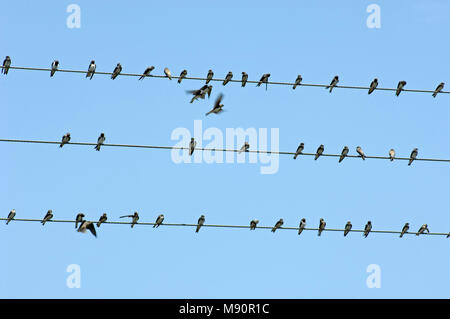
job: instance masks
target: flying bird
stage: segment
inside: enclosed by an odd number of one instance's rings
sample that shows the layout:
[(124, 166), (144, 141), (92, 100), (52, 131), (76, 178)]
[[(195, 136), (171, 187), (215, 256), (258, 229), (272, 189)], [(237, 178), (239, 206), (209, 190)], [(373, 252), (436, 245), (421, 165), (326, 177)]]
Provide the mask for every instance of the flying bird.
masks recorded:
[(396, 96), (400, 96), (399, 95), (403, 89), (404, 87), (407, 83), (406, 81), (399, 81), (396, 92)]
[(153, 227), (153, 228), (157, 227), (156, 228), (160, 226), (162, 223), (164, 219), (164, 215), (162, 214), (160, 214), (157, 218)]
[(138, 212), (134, 212), (134, 214), (133, 215), (129, 215), (121, 216), (119, 217), (122, 218), (128, 217), (132, 218), (132, 221), (131, 228), (133, 228), (135, 224), (136, 224), (139, 219), (139, 217)]
[(187, 70), (183, 70), (180, 74), (178, 81), (178, 83), (181, 83), (182, 79), (186, 77), (187, 75)]
[(334, 87), (338, 84), (339, 80), (338, 76), (336, 75), (332, 80), (329, 86), (326, 87), (327, 90), (328, 88), (330, 93), (331, 93)]
[(205, 93), (208, 95), (208, 99), (209, 99), (212, 91), (212, 85), (210, 85), (205, 89)]
[(70, 143), (69, 142), (71, 138), (70, 133), (66, 133), (62, 138), (61, 145), (60, 143), (60, 148), (62, 148), (64, 144)]
[(352, 225), (350, 221), (349, 220), (345, 226), (344, 234), (344, 238), (350, 231), (352, 227)]
[(255, 219), (251, 221), (250, 224), (250, 230), (252, 230), (256, 229), (257, 225), (259, 222), (259, 220)]
[(147, 67), (142, 75), (138, 80), (141, 80), (150, 75), (151, 71), (152, 71), (156, 68), (153, 66), (149, 66), (151, 67)]
[(402, 231), (399, 237), (402, 238), (405, 233), (409, 230), (409, 223), (405, 223), (404, 228), (403, 226)]
[(197, 143), (194, 138), (191, 138), (191, 140), (189, 146), (189, 154), (191, 157), (195, 149)]
[(324, 150), (324, 145), (320, 145), (316, 152), (315, 158), (313, 159), (317, 160), (322, 154)]
[(341, 155), (339, 159), (339, 163), (342, 162), (343, 159), (348, 155), (349, 149), (347, 146), (345, 146), (341, 153)]
[(301, 84), (302, 78), (302, 76), (300, 75), (298, 75), (292, 88), (292, 89), (296, 89), (297, 86)]
[(357, 146), (356, 150), (359, 155), (361, 156), (364, 161), (366, 157), (361, 147), (359, 146)]
[(271, 231), (274, 232), (284, 224), (284, 222), (282, 218), (275, 224), (275, 225), (272, 229)]
[(242, 80), (242, 85), (240, 86), (245, 87), (246, 84), (248, 79), (248, 74), (246, 72), (242, 72), (242, 78), (241, 82)]
[(321, 236), (322, 231), (325, 229), (326, 225), (326, 223), (323, 218), (320, 218), (320, 220), (318, 232), (318, 236)]
[(302, 218), (300, 222), (299, 227), (298, 235), (300, 235), (306, 226), (306, 219), (304, 218)]
[(6, 225), (8, 225), (11, 220), (13, 220), (16, 214), (16, 210), (14, 209), (12, 209), (9, 213), (7, 217)]
[(101, 146), (105, 141), (105, 137), (104, 133), (101, 133), (99, 137), (98, 138), (97, 145), (95, 146), (95, 150), (100, 151)]
[(389, 153), (390, 161), (393, 161), (395, 157), (395, 151), (394, 149), (390, 149)]
[(211, 81), (214, 75), (213, 71), (210, 69), (208, 72), (207, 76), (206, 83), (207, 84)]
[(172, 80), (172, 76), (170, 71), (166, 66), (164, 69), (164, 72), (167, 78), (168, 76), (169, 80)]
[(437, 94), (443, 90), (444, 86), (444, 82), (441, 82), (436, 88), (432, 95), (435, 98)]
[(91, 80), (94, 74), (96, 69), (96, 65), (94, 60), (92, 60), (88, 68), (88, 71), (86, 75), (86, 79), (88, 77), (90, 77)]
[(266, 85), (266, 91), (267, 89), (268, 78), (270, 77), (270, 73), (265, 73), (267, 74), (263, 74), (261, 78), (260, 79), (260, 80), (256, 86), (258, 86), (258, 87), (263, 83), (267, 84)]
[(304, 144), (302, 141), (298, 147), (295, 154), (293, 158), (296, 159), (299, 154), (301, 154), (304, 149)]
[(205, 216), (203, 215), (202, 214), (198, 220), (196, 231), (196, 233), (198, 233), (201, 227), (204, 223), (205, 221)]
[(232, 79), (233, 75), (231, 71), (226, 75), (224, 82), (223, 80), (223, 84), (224, 86)]
[(222, 112), (223, 110), (223, 106), (225, 105), (221, 104), (221, 103), (223, 96), (223, 94), (219, 94), (219, 96), (217, 97), (213, 107), (210, 111), (205, 114), (206, 116), (212, 113), (213, 113), (217, 114)]
[(416, 158), (418, 154), (418, 148), (414, 148), (412, 152), (411, 153), (410, 158), (408, 164), (409, 167)]
[(420, 236), (419, 235), (424, 233), (426, 230), (428, 234), (430, 232), (428, 228), (428, 226), (429, 225), (425, 224), (423, 225), (422, 225), (416, 234), (416, 236)]
[(82, 213), (78, 213), (80, 214), (77, 214), (75, 221), (75, 228), (78, 228), (78, 223), (80, 223), (84, 220), (82, 219), (86, 216)]
[(50, 77), (54, 77), (53, 76), (57, 70), (59, 65), (59, 61), (57, 60), (56, 60), (52, 62), (51, 68)]
[(77, 231), (82, 233), (86, 233), (87, 229), (88, 230), (96, 237), (97, 237), (96, 230), (93, 222), (84, 220), (82, 220), (79, 228)]
[(97, 223), (97, 227), (100, 227), (101, 224), (107, 221), (107, 215), (106, 213), (102, 213), (104, 214), (100, 217), (98, 222)]
[(2, 73), (6, 75), (7, 75), (8, 72), (11, 64), (11, 60), (9, 56), (6, 56), (6, 57), (3, 62), (3, 66)]
[(378, 79), (376, 78), (371, 82), (370, 87), (368, 91), (368, 94), (370, 94), (377, 88), (378, 84)]
[(368, 221), (365, 227), (364, 232), (364, 237), (367, 237), (370, 232), (372, 228), (372, 226), (371, 221)]
[(53, 214), (51, 209), (49, 210), (48, 211), (42, 221), (41, 220), (42, 225), (45, 225), (45, 223), (53, 218)]
[(238, 153), (240, 154), (242, 152), (248, 152), (248, 151), (250, 147), (249, 143), (247, 142), (245, 142), (243, 146), (241, 148)]
[(190, 102), (191, 103), (192, 103), (199, 98), (204, 99), (206, 94), (212, 90), (212, 85), (210, 90), (208, 85), (205, 85), (200, 88), (201, 89), (195, 90), (187, 90), (186, 93), (188, 94), (192, 94), (193, 96)]
[(113, 71), (112, 76), (111, 74), (111, 79), (113, 79), (113, 80), (121, 73), (122, 69), (122, 67), (120, 63), (119, 62)]

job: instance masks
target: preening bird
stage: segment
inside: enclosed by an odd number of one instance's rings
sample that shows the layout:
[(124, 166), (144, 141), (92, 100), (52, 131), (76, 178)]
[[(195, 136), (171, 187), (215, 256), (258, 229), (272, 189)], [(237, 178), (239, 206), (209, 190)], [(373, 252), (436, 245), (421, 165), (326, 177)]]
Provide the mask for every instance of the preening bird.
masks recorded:
[(58, 60), (54, 60), (56, 61), (53, 61), (51, 66), (50, 77), (54, 77), (53, 76), (57, 70), (59, 65), (59, 61)]
[(428, 228), (428, 226), (429, 225), (425, 224), (423, 225), (422, 225), (416, 234), (416, 236), (420, 236), (419, 235), (424, 233), (426, 230), (428, 234), (430, 232)]
[(113, 79), (113, 80), (121, 73), (122, 69), (122, 67), (120, 63), (119, 62), (113, 71), (112, 76), (111, 74), (111, 79)]
[(251, 221), (250, 224), (250, 230), (252, 230), (256, 229), (257, 225), (259, 222), (259, 220), (255, 219)]
[(41, 222), (43, 226), (44, 224), (45, 226), (45, 223), (53, 218), (52, 210), (51, 209), (49, 210), (48, 211)]
[(75, 228), (78, 228), (78, 223), (81, 223), (83, 219), (86, 216), (82, 213), (78, 213), (80, 214), (77, 214), (75, 221)]
[(296, 159), (298, 155), (300, 155), (304, 149), (304, 143), (302, 143), (304, 142), (300, 143), (293, 158)]
[(101, 133), (99, 137), (98, 136), (97, 145), (96, 144), (95, 149), (96, 151), (100, 151), (101, 146), (105, 141), (105, 137), (104, 133)]
[(156, 68), (153, 66), (149, 66), (151, 67), (147, 67), (142, 75), (138, 80), (141, 80), (150, 75), (151, 71), (152, 71)]
[(71, 138), (70, 133), (66, 133), (62, 138), (61, 145), (60, 143), (60, 148), (62, 148), (64, 144), (70, 143), (69, 142)]

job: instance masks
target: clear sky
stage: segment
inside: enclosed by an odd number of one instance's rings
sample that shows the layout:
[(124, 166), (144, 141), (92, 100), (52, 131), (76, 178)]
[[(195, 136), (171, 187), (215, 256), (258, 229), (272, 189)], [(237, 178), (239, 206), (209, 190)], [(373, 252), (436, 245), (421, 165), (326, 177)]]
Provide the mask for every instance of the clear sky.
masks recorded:
[[(0, 12), (1, 59), (11, 55), (13, 66), (48, 67), (54, 59), (60, 60), (60, 68), (86, 70), (91, 59), (97, 62), (97, 71), (111, 72), (119, 61), (124, 72), (137, 73), (154, 64), (154, 74), (162, 74), (166, 66), (176, 75), (186, 68), (191, 76), (205, 76), (210, 67), (219, 78), (231, 70), (237, 78), (244, 70), (252, 81), (269, 72), (273, 81), (293, 81), (300, 73), (305, 83), (328, 83), (338, 74), (342, 85), (367, 85), (377, 76), (381, 87), (396, 87), (399, 80), (405, 80), (409, 89), (434, 89), (440, 81), (450, 87), (449, 1), (400, 1), (142, 1), (72, 1), (9, 1)], [(342, 233), (324, 232), (320, 238), (315, 232), (276, 231), (202, 228), (197, 235), (192, 228), (104, 225), (98, 230), (98, 238), (76, 232), (73, 224), (12, 222), (8, 225), (0, 223), (0, 296), (4, 298), (450, 298), (450, 240), (445, 237), (377, 234), (350, 233), (345, 239)], [(174, 164), (170, 151), (103, 147), (99, 153), (91, 147), (1, 143), (0, 211), (3, 218), (14, 207), (18, 218), (41, 218), (52, 208), (56, 219), (74, 219), (78, 211), (95, 221), (105, 211), (111, 221), (138, 210), (141, 222), (152, 222), (163, 212), (166, 222), (195, 223), (201, 214), (206, 215), (206, 223), (247, 225), (252, 218), (260, 219), (260, 225), (270, 226), (283, 217), (286, 226), (296, 227), (303, 216), (309, 227), (316, 227), (322, 217), (330, 228), (343, 228), (348, 219), (359, 230), (371, 219), (374, 229), (400, 230), (406, 221), (414, 232), (426, 222), (432, 232), (450, 232), (448, 184), (450, 165), (445, 163), (393, 161), (346, 159), (339, 165), (336, 158), (280, 157), (277, 174), (260, 174), (261, 163)], [(185, 80), (180, 84), (164, 79), (120, 77), (113, 81), (107, 76), (95, 75), (90, 82), (83, 74), (57, 73), (52, 79), (47, 72), (12, 70), (0, 79), (0, 138), (58, 140), (69, 131), (73, 142), (95, 142), (100, 132), (104, 132), (108, 143), (174, 145), (171, 134), (177, 127), (193, 130), (194, 120), (202, 120), (203, 128), (257, 128), (279, 128), (279, 149), (293, 152), (302, 141), (307, 152), (314, 152), (321, 143), (327, 153), (339, 153), (346, 144), (352, 155), (359, 144), (368, 155), (386, 155), (391, 147), (401, 156), (407, 157), (416, 146), (420, 157), (450, 158), (449, 140), (450, 96), (403, 92), (398, 98), (393, 92), (335, 89), (331, 95), (324, 88), (269, 86), (267, 92), (262, 86), (214, 83), (212, 98), (191, 103), (184, 90), (200, 88), (202, 82)], [(67, 28), (67, 8), (72, 2), (81, 6), (81, 28)], [(381, 7), (381, 28), (367, 28), (367, 8), (373, 2)], [(82, 288), (67, 288), (68, 265), (80, 265)], [(367, 288), (368, 265), (377, 264), (381, 270), (381, 288)], [(205, 117), (219, 91), (224, 94), (225, 113)]]

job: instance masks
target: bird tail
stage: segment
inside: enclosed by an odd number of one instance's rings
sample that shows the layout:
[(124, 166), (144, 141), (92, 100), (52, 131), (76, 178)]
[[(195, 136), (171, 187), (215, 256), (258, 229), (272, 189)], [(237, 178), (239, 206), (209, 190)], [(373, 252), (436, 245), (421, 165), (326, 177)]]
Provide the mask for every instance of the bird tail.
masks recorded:
[(339, 160), (339, 163), (342, 162), (342, 161), (344, 158), (342, 155)]
[(210, 111), (205, 114), (206, 116), (212, 113), (212, 111)]
[(182, 79), (181, 77), (180, 77), (177, 82), (180, 83), (181, 83)]
[(391, 157), (390, 161), (393, 161), (395, 159)]
[(97, 227), (100, 227), (101, 223), (100, 221), (97, 223)]
[(437, 94), (436, 92), (435, 92), (431, 95), (435, 98)]
[(276, 230), (275, 226), (274, 229), (273, 227), (271, 231), (273, 232), (277, 231)]
[(410, 159), (408, 163), (408, 167), (409, 166), (412, 164), (413, 160), (414, 159)]
[(295, 160), (297, 158), (297, 154), (295, 154), (293, 158)]
[(198, 233), (200, 229), (200, 226), (197, 226), (196, 231), (196, 233)]
[(59, 147), (62, 148), (63, 147), (63, 143), (61, 143)]
[(145, 76), (141, 76), (138, 80), (142, 80)]
[(320, 155), (316, 154), (314, 159), (317, 160), (319, 156)]

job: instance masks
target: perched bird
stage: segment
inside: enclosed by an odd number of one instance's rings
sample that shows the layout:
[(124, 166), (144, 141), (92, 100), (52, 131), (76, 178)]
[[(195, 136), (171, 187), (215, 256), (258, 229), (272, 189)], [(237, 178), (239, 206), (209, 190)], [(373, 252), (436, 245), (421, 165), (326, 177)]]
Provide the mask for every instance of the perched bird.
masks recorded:
[(300, 222), (299, 227), (298, 235), (300, 235), (306, 226), (306, 219), (304, 218), (302, 218)]
[(138, 212), (134, 212), (134, 213), (135, 214), (131, 215), (120, 216), (120, 218), (131, 217), (132, 219), (131, 229), (132, 228), (133, 228), (135, 224), (136, 224), (139, 219), (139, 217)]
[(364, 237), (367, 237), (370, 232), (372, 228), (372, 226), (371, 221), (368, 221), (365, 227), (364, 232)]
[(204, 223), (205, 221), (205, 216), (203, 215), (202, 214), (198, 220), (196, 231), (196, 233), (198, 233), (201, 227)]
[(250, 230), (252, 230), (256, 229), (257, 225), (259, 222), (259, 220), (255, 219), (251, 221), (250, 224)]
[(88, 71), (86, 75), (86, 79), (88, 77), (90, 77), (91, 80), (94, 74), (96, 69), (96, 65), (94, 60), (92, 60), (88, 68)]
[(6, 56), (6, 57), (3, 62), (3, 66), (2, 73), (6, 75), (7, 75), (8, 72), (11, 64), (11, 60), (9, 56)]
[(189, 146), (189, 154), (191, 157), (195, 149), (197, 143), (193, 137), (192, 136)]
[(242, 81), (241, 79), (242, 85), (240, 86), (245, 87), (246, 84), (248, 79), (248, 74), (246, 72), (242, 72)]
[(436, 88), (432, 95), (435, 98), (437, 94), (443, 90), (444, 86), (444, 82), (441, 82)]
[(275, 225), (272, 229), (271, 231), (274, 232), (284, 224), (284, 222), (282, 218), (275, 224)]
[(347, 146), (345, 146), (341, 153), (341, 155), (339, 159), (339, 163), (348, 155), (349, 149)]
[(211, 86), (210, 90), (208, 85), (205, 85), (200, 88), (201, 89), (195, 90), (187, 90), (186, 93), (188, 94), (192, 94), (193, 96), (190, 102), (191, 103), (192, 103), (199, 98), (204, 99), (206, 94), (212, 90), (212, 86)]
[(152, 71), (156, 68), (153, 66), (149, 66), (151, 67), (147, 67), (142, 75), (138, 80), (141, 80), (150, 75), (151, 71)]
[(428, 228), (428, 226), (429, 225), (425, 224), (423, 225), (422, 225), (416, 234), (416, 236), (420, 236), (419, 235), (424, 233), (426, 230), (428, 234), (430, 232)]
[(292, 88), (295, 89), (296, 89), (297, 86), (301, 84), (302, 78), (302, 76), (300, 75), (298, 75)]
[(80, 214), (77, 214), (75, 221), (75, 228), (78, 228), (78, 223), (80, 223), (84, 220), (82, 219), (86, 216), (82, 213), (78, 213)]
[(418, 148), (414, 148), (412, 152), (411, 153), (410, 158), (408, 164), (409, 167), (416, 158), (418, 154)]
[(160, 214), (157, 218), (155, 222), (155, 226), (154, 224), (153, 228), (157, 227), (156, 228), (160, 226), (162, 223), (164, 219), (164, 215), (162, 214)]
[(224, 82), (223, 80), (223, 85), (225, 85), (232, 79), (233, 75), (231, 71), (226, 75)]
[(208, 72), (207, 76), (206, 83), (207, 84), (210, 82), (214, 75), (213, 71), (210, 69)]
[(172, 80), (172, 78), (170, 70), (166, 67), (164, 68), (164, 72), (167, 78), (168, 76), (169, 80)]
[(79, 228), (77, 231), (82, 233), (86, 233), (86, 230), (88, 230), (96, 237), (97, 237), (96, 230), (93, 222), (84, 220), (82, 220)]
[(363, 160), (365, 160), (365, 158), (366, 158), (364, 153), (361, 147), (359, 146), (357, 146), (356, 150), (358, 154), (362, 157)]
[(326, 225), (326, 223), (322, 217), (320, 220), (318, 232), (318, 236), (321, 236), (322, 231), (325, 229)]
[(403, 89), (404, 87), (407, 83), (406, 81), (399, 81), (396, 92), (396, 96), (400, 96), (399, 95)]
[(183, 70), (180, 74), (178, 81), (178, 83), (181, 83), (182, 79), (186, 77), (187, 75), (187, 70)]
[(390, 161), (393, 161), (395, 157), (395, 151), (394, 149), (390, 149), (389, 153)]
[(48, 211), (42, 221), (41, 220), (42, 225), (45, 225), (45, 223), (53, 218), (52, 210), (51, 209), (49, 210)]
[(345, 226), (344, 234), (344, 238), (350, 231), (352, 227), (352, 225), (350, 221), (349, 220)]
[(301, 154), (304, 149), (304, 144), (302, 141), (298, 147), (295, 154), (293, 158), (296, 159), (299, 154)]
[(13, 220), (16, 214), (16, 210), (14, 209), (12, 209), (9, 213), (7, 218), (6, 225), (8, 225), (11, 220)]
[(122, 69), (122, 67), (120, 63), (119, 62), (113, 71), (112, 76), (111, 74), (111, 79), (113, 79), (113, 80), (121, 73)]
[(399, 237), (402, 238), (405, 233), (409, 230), (409, 223), (405, 223), (404, 228), (403, 226), (402, 231)]
[(371, 82), (370, 87), (368, 93), (369, 94), (370, 94), (375, 90), (378, 85), (378, 79), (376, 78)]
[(95, 150), (100, 151), (101, 144), (102, 145), (105, 141), (105, 137), (104, 133), (101, 133), (99, 137), (98, 138), (97, 145), (95, 146)]
[(223, 94), (219, 94), (219, 96), (217, 97), (213, 107), (210, 111), (205, 114), (206, 116), (212, 113), (213, 113), (217, 114), (222, 112), (223, 110), (223, 106), (225, 105), (221, 104), (221, 103), (223, 96)]
[(101, 224), (107, 221), (107, 215), (106, 213), (102, 213), (104, 214), (100, 217), (98, 222), (97, 223), (97, 227), (100, 227)]
[(53, 76), (57, 70), (59, 65), (59, 61), (57, 60), (56, 60), (52, 62), (51, 69), (50, 77), (54, 77)]
[(270, 74), (268, 73), (265, 74), (263, 74), (258, 83), (259, 84), (255, 85), (259, 87), (262, 83), (266, 83), (266, 91), (267, 89), (268, 78), (270, 77)]
[(330, 93), (331, 93), (333, 89), (337, 84), (339, 81), (339, 79), (337, 75), (332, 79), (332, 80), (329, 86), (326, 87), (327, 90), (328, 88)]
[(71, 138), (70, 133), (66, 133), (62, 138), (62, 141), (60, 145), (60, 148), (62, 148), (64, 144), (70, 143), (69, 142)]
[(321, 156), (324, 150), (324, 145), (320, 145), (316, 152), (315, 158), (313, 159), (317, 160), (319, 157), (320, 156)]
[(245, 142), (243, 146), (241, 148), (238, 153), (240, 154), (242, 152), (248, 152), (248, 151), (250, 147), (249, 143), (247, 142)]

